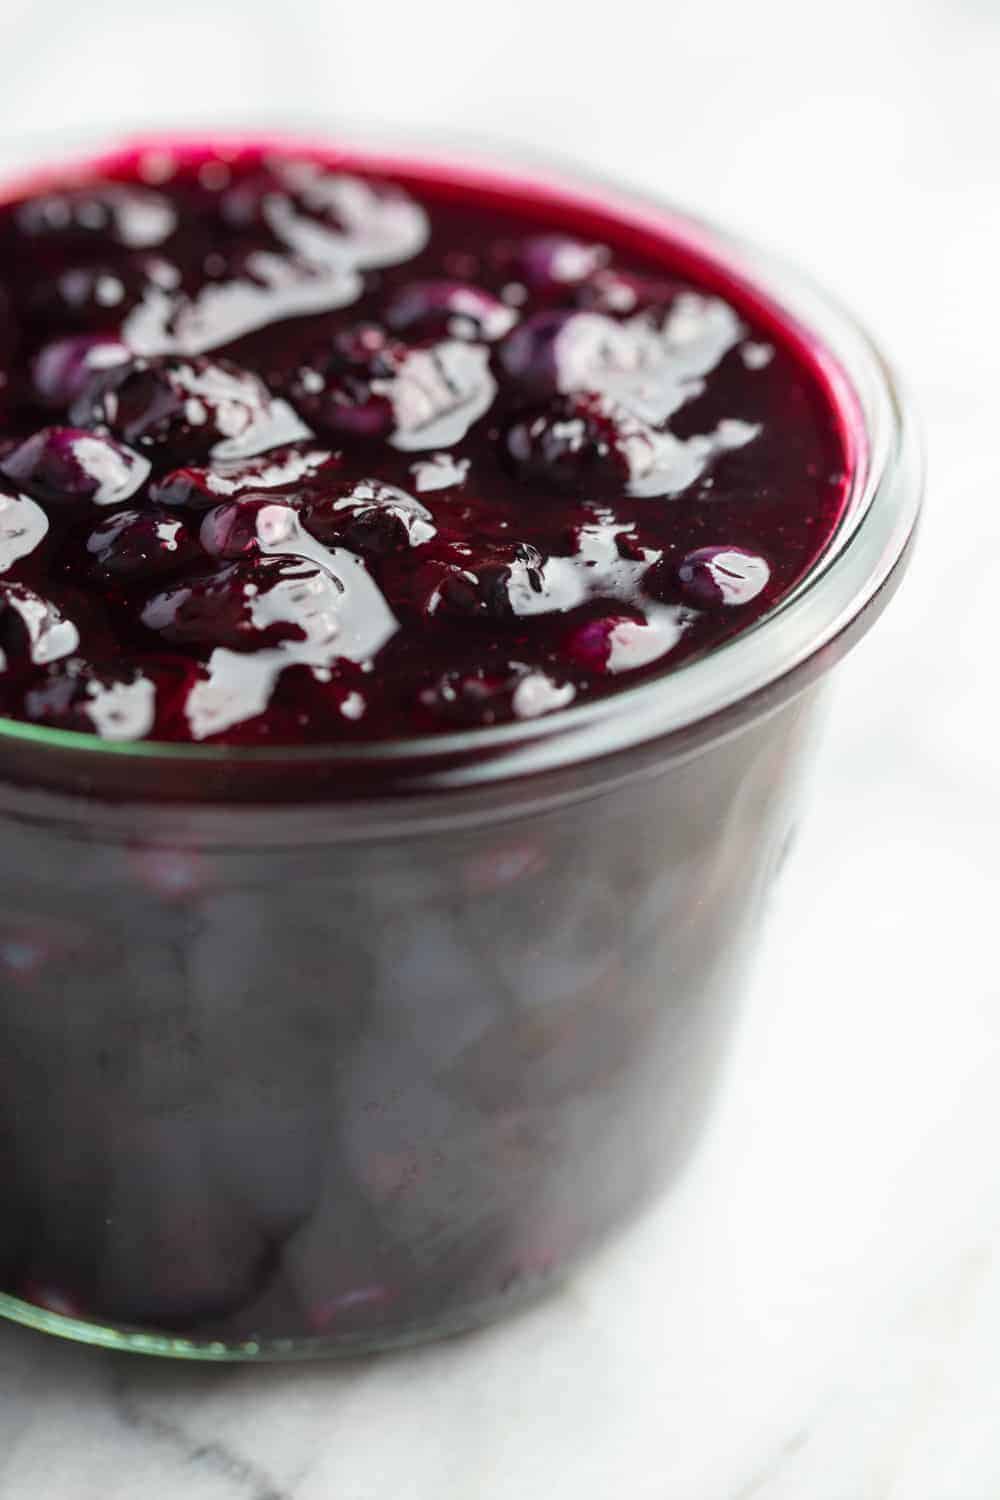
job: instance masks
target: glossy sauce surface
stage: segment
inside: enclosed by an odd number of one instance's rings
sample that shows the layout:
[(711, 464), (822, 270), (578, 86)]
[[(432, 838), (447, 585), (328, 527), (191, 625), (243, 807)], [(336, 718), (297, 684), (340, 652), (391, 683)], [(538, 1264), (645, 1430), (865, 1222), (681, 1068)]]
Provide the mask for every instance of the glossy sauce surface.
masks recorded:
[(254, 148), (218, 152), (141, 152), (45, 186), (0, 207), (0, 286), (6, 307), (0, 441), (0, 711), (11, 717), (114, 739), (269, 744), (397, 738), (537, 717), (662, 673), (718, 645), (771, 608), (817, 559), (841, 515), (848, 462), (840, 412), (803, 342), (665, 239), (641, 246), (610, 213), (598, 232), (576, 206), (448, 182), (387, 180), (341, 162)]

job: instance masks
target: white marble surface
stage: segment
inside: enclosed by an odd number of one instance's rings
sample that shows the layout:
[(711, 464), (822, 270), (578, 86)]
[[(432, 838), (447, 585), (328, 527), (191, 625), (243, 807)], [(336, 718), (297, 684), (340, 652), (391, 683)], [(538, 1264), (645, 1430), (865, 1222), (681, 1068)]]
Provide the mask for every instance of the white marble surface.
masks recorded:
[(711, 1130), (688, 1175), (666, 1203), (551, 1302), (504, 1327), (433, 1349), (332, 1368), (199, 1370), (104, 1356), (0, 1327), (0, 1500), (444, 1500), (618, 1500), (996, 1500), (1000, 1485), (1000, 1007), (996, 646), (1000, 622), (1000, 140), (997, 122), (1000, 14), (994, 0), (850, 0), (822, 8), (787, 0), (659, 7), (651, 35), (639, 0), (474, 7), (436, 0), (418, 6), (180, 1), (154, 9), (114, 0), (95, 8), (8, 0), (0, 24), (0, 131), (137, 117), (252, 117), (294, 108), (471, 128), (557, 149), (672, 194), (788, 250), (849, 299), (892, 345), (924, 406), (933, 454), (930, 508), (912, 578), (881, 625), (844, 668), (809, 819), (783, 884)]

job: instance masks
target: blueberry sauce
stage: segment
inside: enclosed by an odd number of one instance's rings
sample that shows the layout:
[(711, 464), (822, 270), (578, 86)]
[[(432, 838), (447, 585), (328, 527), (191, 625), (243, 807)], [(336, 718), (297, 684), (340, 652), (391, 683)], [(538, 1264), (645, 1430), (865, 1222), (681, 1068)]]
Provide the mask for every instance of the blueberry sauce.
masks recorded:
[(8, 717), (113, 739), (268, 744), (397, 738), (534, 718), (636, 684), (714, 648), (773, 608), (821, 554), (843, 510), (849, 460), (839, 407), (805, 343), (734, 280), (672, 241), (553, 197), (402, 171), (387, 177), (336, 157), (244, 146), (229, 150), (137, 151), (40, 184), (0, 206), (0, 294), (10, 311), (0, 360), (0, 711)]

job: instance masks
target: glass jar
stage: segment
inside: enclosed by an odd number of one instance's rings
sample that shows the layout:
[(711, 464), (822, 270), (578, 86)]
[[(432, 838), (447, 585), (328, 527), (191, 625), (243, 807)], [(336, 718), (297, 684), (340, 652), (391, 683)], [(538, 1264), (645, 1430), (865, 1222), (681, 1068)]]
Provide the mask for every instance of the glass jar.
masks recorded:
[(879, 354), (851, 320), (784, 265), (661, 206), (569, 179), (421, 150), (422, 164), (574, 196), (646, 232), (667, 230), (701, 260), (735, 270), (817, 349), (853, 423), (854, 453), (846, 515), (818, 564), (771, 614), (712, 654), (630, 690), (531, 722), (399, 743), (272, 750), (117, 744), (0, 720), (0, 1314), (35, 1327), (107, 1346), (197, 1358), (246, 1359), (353, 1352), (436, 1336), (488, 1320), (534, 1296), (651, 1199), (683, 1161), (707, 1103), (768, 890), (795, 821), (802, 774), (829, 670), (879, 613), (898, 580), (917, 518), (923, 470), (912, 418)]

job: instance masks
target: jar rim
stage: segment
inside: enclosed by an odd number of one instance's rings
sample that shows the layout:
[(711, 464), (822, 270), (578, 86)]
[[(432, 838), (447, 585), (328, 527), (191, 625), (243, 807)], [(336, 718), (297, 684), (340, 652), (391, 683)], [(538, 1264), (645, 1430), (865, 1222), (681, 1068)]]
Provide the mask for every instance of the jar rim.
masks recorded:
[[(669, 240), (701, 267), (724, 275), (805, 346), (842, 414), (850, 410), (856, 419), (845, 506), (840, 521), (816, 561), (786, 596), (751, 626), (703, 655), (629, 688), (528, 721), (398, 739), (265, 747), (139, 741), (121, 742), (0, 717), (0, 779), (124, 800), (289, 801), (289, 783), (307, 771), (303, 785), (335, 802), (347, 795), (395, 795), (492, 785), (545, 772), (570, 771), (654, 744), (658, 761), (672, 759), (773, 709), (832, 664), (870, 624), (892, 591), (917, 523), (923, 488), (924, 456), (911, 402), (872, 338), (839, 303), (782, 258), (646, 192), (616, 185), (578, 166), (462, 141), (443, 146), (419, 139), (395, 140), (331, 123), (304, 133), (263, 128), (124, 132), (86, 155), (48, 167), (19, 145), (17, 163), (8, 162), (0, 146), (1, 196), (19, 190), (18, 171), (62, 179), (76, 167), (92, 169), (101, 156), (178, 147), (221, 149), (265, 145), (308, 153), (345, 153), (346, 165), (428, 181), (450, 180), (551, 200)], [(183, 783), (173, 792), (159, 782), (164, 774)]]

